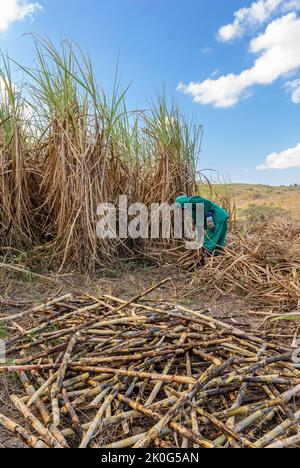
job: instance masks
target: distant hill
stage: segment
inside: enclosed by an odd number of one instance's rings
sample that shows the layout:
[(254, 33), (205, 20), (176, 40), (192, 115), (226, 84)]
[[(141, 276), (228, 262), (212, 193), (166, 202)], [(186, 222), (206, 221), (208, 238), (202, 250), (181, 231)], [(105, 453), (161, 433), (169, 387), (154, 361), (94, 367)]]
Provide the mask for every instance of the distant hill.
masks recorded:
[(296, 221), (300, 221), (300, 185), (290, 186), (273, 186), (263, 185), (216, 183), (211, 187), (207, 184), (199, 184), (199, 193), (203, 196), (221, 204), (226, 209), (235, 204), (237, 212), (237, 218), (240, 220), (259, 221), (263, 221), (279, 215), (284, 216), (292, 216)]

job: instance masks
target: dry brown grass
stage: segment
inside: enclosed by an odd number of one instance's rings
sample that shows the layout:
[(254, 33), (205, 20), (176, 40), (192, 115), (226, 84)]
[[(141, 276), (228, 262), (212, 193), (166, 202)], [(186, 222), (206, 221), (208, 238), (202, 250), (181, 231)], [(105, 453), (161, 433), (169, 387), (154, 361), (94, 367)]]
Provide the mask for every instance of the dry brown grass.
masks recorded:
[(188, 123), (174, 104), (168, 106), (165, 98), (158, 98), (147, 112), (130, 112), (126, 110), (125, 93), (121, 93), (117, 80), (110, 98), (97, 86), (90, 61), (79, 48), (75, 52), (73, 45), (64, 40), (58, 51), (51, 43), (36, 39), (36, 69), (23, 69), (27, 75), (28, 85), (25, 91), (16, 90), (11, 79), (9, 61), (4, 58), (0, 75), (6, 87), (0, 102), (0, 246), (23, 251), (31, 250), (31, 255), (43, 257), (61, 268), (75, 267), (85, 270), (93, 270), (107, 260), (112, 261), (121, 253), (133, 246), (118, 239), (100, 241), (96, 236), (97, 206), (103, 202), (115, 204), (120, 195), (127, 195), (130, 203), (174, 202), (175, 197), (182, 192), (192, 195), (196, 188), (196, 165), (201, 137), (201, 127), (196, 127)]
[(296, 309), (300, 298), (300, 228), (295, 222), (278, 218), (268, 223), (256, 224), (246, 231), (235, 232), (231, 237), (231, 241), (223, 254), (208, 260), (206, 265), (196, 276), (199, 287), (212, 287), (220, 292), (235, 293), (237, 292), (250, 299), (252, 303), (271, 307), (275, 310), (286, 310), (291, 311)]

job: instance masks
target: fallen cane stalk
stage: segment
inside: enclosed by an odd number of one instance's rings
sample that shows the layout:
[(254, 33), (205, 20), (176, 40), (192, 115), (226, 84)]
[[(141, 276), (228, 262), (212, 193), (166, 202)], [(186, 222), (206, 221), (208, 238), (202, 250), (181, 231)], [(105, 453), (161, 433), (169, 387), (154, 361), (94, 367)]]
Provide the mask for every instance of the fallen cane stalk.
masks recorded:
[(216, 412), (213, 416), (218, 419), (222, 419), (229, 418), (237, 416), (245, 416), (252, 413), (262, 409), (271, 408), (282, 405), (282, 400), (283, 399), (279, 398), (277, 399), (265, 401), (261, 403), (250, 405), (246, 405), (229, 410), (225, 410), (221, 412), (217, 413)]
[[(141, 433), (143, 434), (136, 435), (118, 442), (117, 442), (99, 447), (102, 449), (118, 449), (131, 447), (136, 443), (145, 437), (146, 433)], [(166, 435), (170, 433), (171, 431), (167, 429), (163, 431), (162, 435)]]
[(300, 442), (300, 434), (296, 434), (298, 435), (289, 438), (277, 441), (273, 443), (266, 447), (268, 449), (282, 449), (289, 448), (292, 446), (298, 446), (298, 445)]
[[(46, 427), (50, 422), (51, 418), (47, 409), (44, 403), (38, 398), (37, 398), (35, 402), (35, 405), (42, 417), (43, 421)], [(30, 381), (24, 372), (20, 372), (18, 375), (23, 385), (29, 396), (29, 397), (33, 397), (34, 396), (36, 392), (34, 388), (30, 383)]]
[[(132, 408), (136, 410), (149, 417), (155, 421), (159, 421), (157, 425), (151, 431), (147, 433), (135, 444), (133, 448), (143, 448), (145, 444), (147, 444), (148, 439), (152, 438), (152, 433), (155, 432), (155, 437), (159, 437), (163, 433), (166, 428), (164, 426), (168, 425), (169, 427), (180, 435), (192, 441), (200, 446), (204, 448), (215, 448), (214, 444), (189, 430), (184, 427), (178, 423), (174, 422), (167, 421), (168, 417), (164, 417), (159, 413), (155, 413), (152, 409), (146, 408), (140, 404), (128, 398), (123, 395), (119, 394), (118, 398)], [(151, 443), (153, 439), (148, 443)]]
[[(48, 313), (30, 317), (28, 329), (16, 326), (13, 322), (7, 328), (13, 335), (8, 345), (10, 355), (16, 365), (0, 367), (0, 372), (18, 372), (25, 390), (20, 397), (25, 420), (31, 421), (34, 437), (50, 447), (54, 446), (67, 447), (69, 442), (84, 447), (112, 446), (127, 447), (191, 447), (222, 448), (225, 444), (234, 448), (264, 446), (282, 443), (288, 439), (288, 444), (292, 443), (290, 430), (299, 431), (295, 413), (300, 393), (300, 374), (291, 363), (292, 352), (283, 346), (278, 346), (261, 332), (248, 333), (242, 324), (232, 327), (210, 318), (205, 312), (199, 312), (175, 305), (169, 306), (154, 299), (144, 302), (123, 301), (117, 298), (103, 299), (83, 296), (62, 302), (56, 302)], [(273, 420), (278, 410), (289, 419), (268, 434), (265, 426), (260, 426), (259, 421)], [(141, 435), (116, 442), (116, 435), (142, 432), (137, 419), (146, 418), (150, 430)], [(259, 441), (253, 426), (261, 427)], [(260, 339), (267, 343), (260, 350)], [(109, 362), (112, 367), (97, 367)]]
[[(115, 415), (109, 418), (104, 418), (101, 423), (103, 427), (106, 427), (115, 424), (119, 424), (123, 421), (133, 420), (140, 417), (141, 413), (137, 411), (133, 410), (134, 411), (127, 411), (121, 414)], [(153, 404), (148, 409), (156, 410), (165, 407), (169, 407), (173, 405), (177, 399), (172, 397)], [(75, 432), (71, 429), (62, 430), (62, 434), (66, 437), (71, 437), (75, 435)], [(86, 431), (89, 429), (90, 423), (82, 425), (83, 430)], [(117, 400), (122, 401), (118, 396), (117, 394)], [(96, 409), (100, 409), (98, 406)]]
[(55, 299), (54, 299), (46, 303), (19, 314), (14, 315), (1, 318), (0, 317), (0, 322), (4, 322), (17, 319), (25, 316), (28, 315), (43, 311), (59, 302), (72, 298), (72, 294), (67, 294), (59, 298)]
[(58, 395), (61, 390), (62, 385), (65, 378), (65, 376), (69, 362), (70, 361), (72, 352), (80, 336), (80, 332), (76, 332), (70, 340), (65, 354), (62, 361), (59, 371), (58, 371), (56, 380), (53, 384), (51, 391), (52, 408), (53, 420), (54, 426), (58, 427), (60, 424), (60, 413), (58, 399)]
[(138, 295), (130, 301), (126, 302), (118, 307), (119, 308), (114, 309), (114, 312), (119, 312), (121, 311), (133, 303), (137, 302), (138, 301), (142, 298), (150, 294), (159, 288), (172, 280), (171, 278), (167, 278), (165, 279), (156, 285), (150, 288), (144, 292)]
[[(138, 444), (133, 448), (147, 448), (151, 444), (154, 439), (164, 427), (170, 423), (172, 419), (176, 416), (181, 409), (188, 401), (191, 403), (198, 392), (199, 392), (214, 378), (226, 369), (233, 361), (232, 357), (228, 361), (217, 368), (214, 366), (206, 371), (201, 377), (191, 388), (191, 390), (182, 395), (174, 405), (157, 425), (152, 428), (144, 439), (138, 442)], [(213, 444), (210, 445), (212, 446), (207, 448), (213, 448)], [(204, 445), (198, 444), (202, 446)]]
[(52, 411), (53, 425), (57, 427), (60, 425), (60, 412), (58, 398), (58, 392), (57, 388), (56, 383), (54, 383), (51, 389), (51, 397)]
[(45, 393), (56, 379), (58, 374), (57, 372), (52, 375), (49, 378), (32, 396), (28, 402), (27, 405), (28, 409), (29, 408)]
[(221, 422), (216, 418), (204, 410), (196, 406), (194, 408), (197, 413), (203, 417), (206, 418), (223, 432), (225, 433), (225, 435), (236, 440), (241, 443), (245, 447), (253, 449), (256, 448), (255, 445), (243, 437), (234, 432), (234, 431)]
[(77, 371), (78, 370), (85, 372), (116, 375), (128, 377), (138, 377), (141, 379), (149, 379), (154, 381), (171, 382), (176, 382), (186, 384), (195, 384), (195, 379), (190, 378), (182, 376), (174, 375), (169, 376), (169, 375), (156, 374), (145, 372), (130, 371), (126, 371), (121, 369), (115, 369), (98, 367), (84, 366), (77, 366), (75, 363), (70, 366), (70, 369)]
[[(248, 427), (265, 416), (272, 412), (272, 409), (268, 408), (261, 410), (257, 411), (235, 425), (234, 430), (236, 433), (240, 433), (244, 431)], [(286, 404), (296, 395), (300, 392), (300, 385), (297, 386), (289, 390), (281, 395), (282, 401)], [(270, 444), (278, 435), (282, 435), (281, 429), (285, 429), (280, 427), (279, 431), (272, 431), (272, 434), (267, 437), (266, 445)], [(214, 441), (216, 444), (221, 445), (225, 443), (226, 439), (222, 436)], [(286, 424), (289, 427), (294, 423), (288, 419), (289, 425), (287, 421)], [(259, 448), (257, 443), (256, 446)], [(265, 442), (261, 440), (260, 442)], [(299, 416), (300, 418), (300, 411)]]
[(12, 395), (11, 400), (17, 409), (22, 413), (24, 417), (31, 425), (34, 429), (47, 444), (52, 448), (63, 448), (61, 444), (56, 440), (48, 429), (43, 426), (40, 422), (30, 411), (27, 407), (16, 395)]
[(68, 411), (70, 415), (71, 419), (71, 423), (76, 435), (82, 438), (84, 434), (84, 431), (80, 423), (80, 421), (68, 397), (66, 389), (63, 389), (62, 392), (63, 397), (66, 408)]
[(29, 447), (37, 449), (48, 449), (50, 448), (44, 441), (40, 440), (24, 428), (18, 425), (18, 424), (4, 416), (5, 415), (0, 414), (0, 425), (1, 425), (6, 429), (16, 435), (21, 437)]
[(77, 332), (70, 340), (70, 341), (63, 359), (62, 362), (61, 366), (58, 372), (56, 383), (57, 392), (60, 392), (65, 376), (67, 370), (68, 364), (71, 359), (71, 356), (74, 348), (80, 336), (80, 332)]
[(94, 420), (90, 425), (88, 430), (84, 436), (81, 443), (79, 448), (83, 449), (87, 447), (101, 423), (101, 421), (105, 412), (107, 408), (112, 402), (114, 400), (120, 389), (120, 383), (117, 387), (111, 394), (102, 406), (98, 412)]

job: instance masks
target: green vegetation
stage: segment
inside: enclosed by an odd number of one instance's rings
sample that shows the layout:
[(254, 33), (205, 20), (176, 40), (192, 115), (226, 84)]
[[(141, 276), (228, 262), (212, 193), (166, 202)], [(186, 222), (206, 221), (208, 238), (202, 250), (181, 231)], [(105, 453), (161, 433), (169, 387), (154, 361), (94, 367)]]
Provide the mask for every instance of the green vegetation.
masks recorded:
[[(229, 194), (228, 198), (231, 199), (235, 206), (238, 220), (244, 220), (248, 218), (252, 221), (257, 221), (261, 219), (264, 221), (266, 217), (273, 218), (277, 216), (290, 217), (297, 221), (300, 221), (300, 185), (284, 186), (251, 185), (249, 184), (216, 184), (213, 189), (218, 193), (223, 194), (224, 190)], [(254, 214), (256, 210), (257, 215)]]
[(241, 217), (246, 219), (247, 222), (253, 224), (263, 222), (267, 222), (277, 217), (289, 217), (289, 213), (286, 211), (279, 208), (275, 208), (267, 206), (258, 206), (252, 203), (247, 209), (240, 211)]
[(7, 338), (8, 336), (8, 331), (5, 327), (1, 326), (0, 327), (0, 339), (3, 340)]

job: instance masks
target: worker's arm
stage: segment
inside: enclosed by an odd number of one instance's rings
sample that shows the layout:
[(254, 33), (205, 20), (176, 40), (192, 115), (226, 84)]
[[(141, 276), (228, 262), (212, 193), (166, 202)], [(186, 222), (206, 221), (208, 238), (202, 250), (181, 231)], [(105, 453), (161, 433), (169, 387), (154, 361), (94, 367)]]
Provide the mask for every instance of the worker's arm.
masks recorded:
[(202, 204), (204, 205), (204, 228), (212, 232), (215, 232), (216, 228), (214, 218), (215, 209), (214, 204), (210, 201), (204, 198), (197, 196), (193, 197), (192, 196), (189, 200), (192, 205), (193, 205), (194, 217), (196, 218), (195, 214), (197, 205)]

